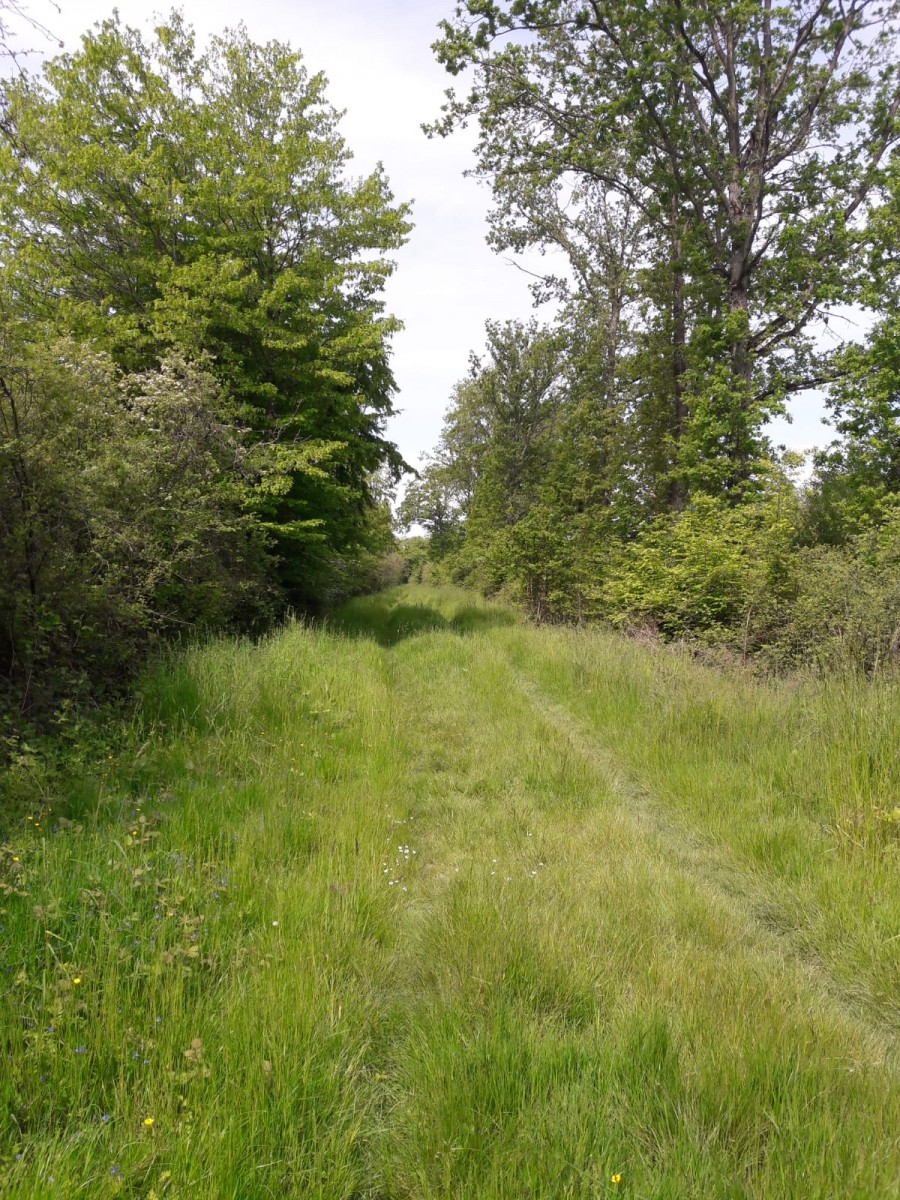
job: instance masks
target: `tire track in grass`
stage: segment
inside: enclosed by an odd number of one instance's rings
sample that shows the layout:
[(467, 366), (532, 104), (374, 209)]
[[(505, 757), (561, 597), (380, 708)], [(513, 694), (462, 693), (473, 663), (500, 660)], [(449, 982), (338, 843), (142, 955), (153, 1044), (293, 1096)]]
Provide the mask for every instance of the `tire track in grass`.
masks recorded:
[[(681, 1063), (673, 1077), (656, 1077), (656, 1049), (647, 1050), (652, 1086), (622, 1087), (623, 1116), (598, 1116), (604, 1145), (619, 1127), (646, 1182), (641, 1196), (674, 1172), (688, 1196), (692, 1171), (703, 1172), (709, 1195), (725, 1195), (725, 1179), (782, 1178), (775, 1160), (789, 1149), (815, 1156), (822, 1142), (840, 1141), (841, 1129), (858, 1117), (874, 1142), (865, 1113), (878, 1112), (895, 1079), (888, 1030), (870, 1022), (774, 931), (777, 915), (762, 881), (739, 879), (724, 850), (682, 828), (598, 740), (595, 731), (514, 670), (504, 638), (454, 639), (440, 633), (386, 648), (396, 740), (404, 745), (402, 779), (394, 780), (397, 855), (408, 840), (418, 851), (407, 894), (396, 895), (396, 935), (389, 944), (367, 1074), (373, 1115), (363, 1148), (373, 1197), (507, 1195), (498, 1179), (541, 1180), (536, 1194), (595, 1195), (583, 1182), (586, 1161), (554, 1113), (581, 1112), (578, 1128), (593, 1128), (595, 1096), (586, 1101), (578, 1086), (585, 1072), (567, 1073), (566, 1043), (579, 1047), (587, 1062), (628, 1061), (634, 1051), (628, 1029), (641, 1031), (646, 1013), (663, 1012)], [(502, 878), (492, 879), (492, 853), (508, 862), (528, 829), (535, 829), (552, 880), (534, 892), (511, 888), (509, 908)], [(543, 1051), (536, 1094), (550, 1096), (547, 1104), (523, 1099), (530, 1068), (523, 1058), (494, 1058), (497, 1015), (510, 1042)], [(756, 1140), (738, 1154), (721, 1140), (715, 1098), (730, 1090), (748, 1129)], [(633, 883), (648, 890), (631, 913), (608, 865), (624, 844), (634, 853)], [(573, 970), (605, 947), (638, 960), (608, 991), (596, 986), (609, 968)], [(601, 1026), (583, 1025), (575, 1006), (560, 1025), (544, 1022), (564, 995), (577, 1007), (582, 982), (590, 1012), (610, 1014)], [(456, 1158), (472, 1129), (503, 1130), (503, 1146), (473, 1145), (466, 1165)], [(654, 971), (656, 945), (657, 882), (673, 911)], [(796, 1107), (815, 1104), (822, 1088), (824, 1116), (806, 1141)], [(495, 1113), (493, 1092), (477, 1085), (496, 1070), (506, 1074), (508, 1094)], [(745, 1020), (738, 1002), (718, 1027), (712, 1017), (736, 994), (750, 1005)], [(739, 1090), (745, 1079), (756, 1098), (744, 1112)], [(699, 960), (684, 971), (681, 952), (694, 946)], [(756, 1055), (768, 1047), (774, 1060), (771, 1076)], [(768, 1194), (803, 1195), (800, 1185), (785, 1186)], [(668, 1121), (674, 1111), (685, 1113), (685, 1131)], [(660, 1111), (640, 1097), (660, 1090)], [(620, 923), (633, 931), (631, 940), (615, 938)], [(676, 905), (698, 916), (682, 923)], [(721, 961), (728, 985), (715, 987)], [(596, 870), (597, 852), (605, 854), (606, 872)], [(820, 1183), (815, 1194), (839, 1194)], [(895, 1194), (873, 1187), (858, 1194)], [(714, 987), (708, 1003), (704, 980)]]
[(654, 793), (630, 776), (613, 754), (599, 743), (595, 733), (577, 716), (542, 693), (538, 685), (509, 664), (511, 679), (545, 725), (566, 742), (602, 779), (621, 814), (646, 837), (655, 841), (666, 859), (769, 952), (796, 968), (807, 995), (823, 1011), (847, 1025), (861, 1042), (867, 1066), (900, 1074), (898, 1028), (895, 1022), (871, 1011), (871, 999), (863, 989), (852, 989), (833, 976), (821, 956), (806, 943), (788, 915), (772, 897), (770, 885), (747, 870), (699, 834), (689, 830), (674, 819)]

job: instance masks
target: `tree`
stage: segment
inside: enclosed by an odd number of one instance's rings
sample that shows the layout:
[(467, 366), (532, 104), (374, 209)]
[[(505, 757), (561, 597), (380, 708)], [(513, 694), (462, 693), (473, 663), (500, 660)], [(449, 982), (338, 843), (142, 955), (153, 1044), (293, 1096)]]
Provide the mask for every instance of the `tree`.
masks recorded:
[(477, 437), (468, 448), (457, 444), (454, 471), (457, 482), (462, 480), (466, 471), (475, 468), (477, 475), (471, 485), (471, 496), (465, 509), (469, 532), (515, 526), (537, 500), (541, 483), (549, 464), (553, 434), (564, 399), (564, 347), (560, 336), (533, 323), (512, 322), (486, 323), (487, 353), (485, 361), (473, 355), (468, 378), (458, 388), (448, 426), (457, 439), (464, 428)]
[(397, 510), (397, 519), (401, 530), (407, 531), (417, 524), (426, 530), (431, 540), (431, 548), (439, 555), (447, 549), (450, 538), (459, 528), (460, 512), (447, 467), (436, 461), (429, 461), (408, 485)]
[[(813, 347), (810, 323), (854, 290), (853, 266), (883, 159), (898, 138), (898, 4), (890, 0), (809, 0), (779, 7), (770, 0), (736, 0), (725, 5), (708, 0), (609, 0), (471, 0), (457, 5), (434, 49), (452, 75), (474, 66), (474, 84), (465, 95), (453, 94), (432, 131), (445, 134), (474, 117), (480, 130), (477, 171), (495, 187), (502, 237), (546, 243), (552, 235), (527, 207), (510, 200), (533, 185), (566, 184), (577, 194), (599, 184), (642, 213), (645, 221), (647, 328), (665, 330), (672, 383), (667, 436), (674, 436), (680, 475), (689, 487), (740, 500), (766, 452), (760, 427), (792, 392), (830, 379), (831, 366)], [(672, 490), (672, 507), (684, 505), (685, 488)]]
[(149, 42), (114, 16), (84, 38), (80, 51), (49, 62), (40, 81), (26, 78), (10, 86), (7, 97), (7, 141), (0, 164), (3, 211), (0, 252), (19, 304), (43, 320), (107, 350), (125, 370), (147, 371), (173, 349), (209, 367), (241, 410), (257, 484), (245, 492), (245, 506), (272, 536), (281, 559), (283, 581), (298, 599), (314, 594), (332, 557), (366, 541), (374, 499), (368, 482), (383, 463), (399, 474), (402, 459), (383, 435), (395, 388), (389, 362), (389, 340), (398, 323), (384, 314), (380, 290), (394, 266), (387, 255), (402, 243), (409, 228), (406, 205), (395, 205), (382, 169), (358, 181), (347, 177), (348, 151), (338, 131), (339, 115), (324, 101), (325, 79), (307, 72), (298, 54), (282, 43), (255, 45), (241, 29), (213, 39), (202, 55), (183, 19), (174, 13)]
[[(21, 27), (25, 26), (28, 30), (39, 35), (44, 41), (55, 40), (51, 31), (41, 20), (28, 10), (28, 5), (21, 0), (0, 0), (0, 59), (12, 60), (15, 65), (20, 55), (31, 53), (31, 49), (18, 47), (17, 40)], [(53, 1), (49, 0), (50, 7), (58, 13), (60, 9)]]
[(816, 471), (806, 496), (808, 539), (843, 545), (860, 532), (884, 522), (900, 505), (900, 255), (900, 153), (895, 152), (886, 168), (881, 193), (882, 203), (872, 212), (869, 223), (869, 251), (862, 273), (864, 281), (863, 302), (880, 315), (863, 344), (848, 344), (835, 355), (841, 368), (827, 398), (831, 423), (839, 436), (832, 445), (815, 456)]

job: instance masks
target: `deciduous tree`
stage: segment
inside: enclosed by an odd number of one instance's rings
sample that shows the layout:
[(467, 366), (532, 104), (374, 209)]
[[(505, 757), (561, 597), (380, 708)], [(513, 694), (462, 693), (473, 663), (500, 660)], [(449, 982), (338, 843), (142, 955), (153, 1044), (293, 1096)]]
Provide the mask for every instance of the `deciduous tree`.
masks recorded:
[(0, 162), (2, 256), (11, 286), (27, 310), (80, 338), (107, 349), (125, 370), (147, 370), (173, 347), (194, 360), (203, 359), (243, 411), (259, 483), (246, 502), (277, 542), (285, 582), (301, 597), (315, 591), (317, 574), (331, 555), (365, 540), (373, 498), (367, 481), (382, 463), (397, 473), (402, 461), (384, 434), (395, 388), (389, 361), (389, 341), (398, 324), (384, 313), (381, 289), (393, 266), (389, 254), (402, 243), (409, 228), (406, 206), (394, 204), (382, 169), (357, 180), (348, 175), (350, 154), (339, 132), (339, 115), (325, 100), (325, 78), (307, 73), (299, 54), (283, 43), (254, 44), (243, 29), (213, 39), (202, 54), (182, 18), (175, 14), (148, 40), (114, 16), (85, 37), (79, 50), (49, 62), (40, 80), (26, 78), (10, 86), (7, 97), (8, 140)]
[[(435, 45), (436, 55), (453, 75), (474, 68), (471, 88), (450, 95), (442, 118), (431, 129), (444, 134), (474, 118), (480, 131), (476, 172), (489, 180), (496, 190), (500, 227), (522, 240), (553, 241), (548, 226), (511, 198), (537, 186), (567, 185), (576, 194), (598, 184), (643, 214), (647, 226), (645, 291), (650, 327), (667, 328), (673, 382), (667, 436), (675, 435), (681, 477), (694, 489), (741, 498), (764, 452), (760, 427), (793, 391), (827, 380), (831, 372), (809, 336), (811, 323), (837, 301), (851, 298), (866, 209), (885, 158), (898, 139), (898, 12), (895, 0), (808, 0), (784, 6), (769, 0), (670, 0), (649, 4), (633, 0), (471, 0), (459, 4)], [(684, 488), (672, 490), (673, 507), (684, 505)]]

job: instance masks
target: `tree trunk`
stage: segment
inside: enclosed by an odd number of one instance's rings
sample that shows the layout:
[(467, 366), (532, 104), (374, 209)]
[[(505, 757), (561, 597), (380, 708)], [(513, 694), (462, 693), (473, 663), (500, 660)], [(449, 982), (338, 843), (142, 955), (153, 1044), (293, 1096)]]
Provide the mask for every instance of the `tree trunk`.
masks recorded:
[(674, 511), (682, 511), (687, 503), (687, 483), (679, 473), (680, 467), (679, 463), (681, 443), (684, 436), (688, 413), (685, 397), (686, 346), (686, 320), (684, 298), (684, 276), (682, 264), (683, 243), (677, 217), (676, 203), (673, 198), (671, 215), (670, 244), (672, 271), (671, 294), (673, 416), (672, 432), (675, 450), (673, 467), (674, 471), (669, 494), (669, 506)]

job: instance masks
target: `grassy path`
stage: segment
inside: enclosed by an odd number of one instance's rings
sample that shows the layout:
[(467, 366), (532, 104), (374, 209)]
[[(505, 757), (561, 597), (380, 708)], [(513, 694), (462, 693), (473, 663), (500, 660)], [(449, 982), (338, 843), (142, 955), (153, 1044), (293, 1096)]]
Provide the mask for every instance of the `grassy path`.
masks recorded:
[(900, 710), (896, 691), (852, 684), (764, 687), (597, 634), (529, 629), (460, 593), (408, 589), (348, 606), (332, 631), (289, 630), (260, 647), (222, 643), (194, 653), (149, 682), (135, 747), (96, 781), (102, 802), (56, 833), (49, 810), (2, 846), (4, 968), (0, 1014), (11, 1068), (1, 1081), (0, 1193), (11, 1196), (316, 1197), (347, 1200), (638, 1197), (893, 1197), (900, 1193), (900, 1089), (897, 1082), (900, 981), (896, 739)]
[(555, 734), (568, 741), (606, 783), (621, 816), (630, 821), (650, 844), (653, 852), (670, 863), (706, 897), (707, 903), (724, 911), (746, 936), (758, 942), (761, 956), (798, 967), (809, 993), (807, 1006), (812, 1013), (829, 1009), (867, 1044), (869, 1063), (897, 1071), (896, 1055), (900, 1049), (895, 1022), (881, 1015), (870, 997), (836, 979), (821, 958), (810, 947), (774, 899), (771, 881), (758, 871), (748, 870), (726, 847), (714, 845), (675, 822), (656, 796), (630, 779), (616, 759), (600, 746), (572, 712), (545, 699), (529, 681), (519, 676), (517, 681)]

